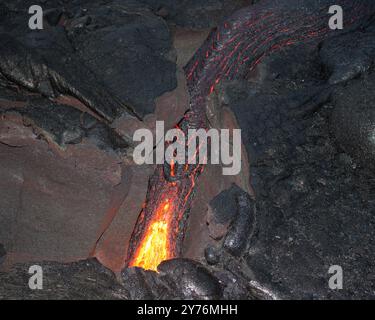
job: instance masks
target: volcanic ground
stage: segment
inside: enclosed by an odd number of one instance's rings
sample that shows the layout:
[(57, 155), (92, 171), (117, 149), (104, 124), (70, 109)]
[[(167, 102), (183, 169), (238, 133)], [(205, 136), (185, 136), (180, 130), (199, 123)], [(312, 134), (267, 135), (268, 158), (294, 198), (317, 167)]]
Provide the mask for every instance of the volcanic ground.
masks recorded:
[[(44, 1), (14, 0), (0, 3), (0, 299), (375, 299), (375, 6), (372, 0), (351, 1), (338, 0), (331, 4), (342, 4), (344, 11), (349, 8), (343, 31), (331, 31), (328, 26), (330, 0), (317, 0), (316, 8), (308, 0), (258, 0), (152, 0), (56, 0)], [(133, 133), (138, 128), (155, 129), (155, 120), (163, 120), (169, 129), (182, 120), (194, 102), (194, 94), (207, 92), (201, 111), (210, 128), (242, 129), (242, 172), (236, 176), (222, 176), (220, 166), (207, 165), (194, 182), (194, 189), (181, 219), (178, 256), (161, 263), (155, 271), (128, 266), (140, 213), (147, 206), (153, 179), (162, 168), (150, 165), (137, 165), (132, 161)], [(28, 7), (38, 3), (44, 10), (44, 30), (30, 30)], [(40, 265), (43, 269), (43, 290), (31, 290), (28, 285), (30, 265)], [(329, 268), (335, 264), (343, 268), (344, 289), (334, 290), (329, 287)], [(229, 64), (238, 47), (243, 49), (236, 59), (239, 64)], [(254, 48), (248, 42), (258, 36), (260, 44)], [(233, 29), (225, 30), (228, 17)], [(232, 68), (218, 70), (227, 63)], [(291, 28), (292, 36), (284, 36)]]

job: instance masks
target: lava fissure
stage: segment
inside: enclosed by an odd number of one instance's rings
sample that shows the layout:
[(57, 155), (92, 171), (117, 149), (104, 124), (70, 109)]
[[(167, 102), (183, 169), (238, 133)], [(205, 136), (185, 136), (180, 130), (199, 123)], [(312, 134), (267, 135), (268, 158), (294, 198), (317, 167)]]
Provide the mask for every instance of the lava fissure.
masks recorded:
[[(208, 123), (205, 112), (206, 99), (222, 80), (231, 80), (237, 78), (248, 78), (249, 74), (260, 62), (263, 58), (273, 52), (289, 46), (301, 43), (317, 43), (330, 36), (337, 35), (337, 31), (330, 30), (328, 23), (329, 19), (328, 8), (333, 4), (329, 0), (304, 1), (300, 0), (278, 1), (264, 0), (252, 6), (240, 10), (213, 31), (185, 68), (185, 72), (191, 101), (189, 110), (178, 126), (185, 134), (188, 129), (208, 129)], [(150, 180), (145, 205), (139, 216), (129, 245), (127, 261), (129, 266), (136, 266), (155, 271), (161, 261), (179, 256), (192, 196), (198, 175), (203, 171), (203, 165), (183, 165), (174, 162), (158, 166)], [(345, 12), (344, 21), (346, 28), (354, 27), (359, 23), (363, 23), (373, 15), (375, 10), (375, 2), (371, 0), (354, 1), (350, 0), (336, 0), (335, 4), (343, 7)], [(180, 141), (186, 145), (189, 141)]]

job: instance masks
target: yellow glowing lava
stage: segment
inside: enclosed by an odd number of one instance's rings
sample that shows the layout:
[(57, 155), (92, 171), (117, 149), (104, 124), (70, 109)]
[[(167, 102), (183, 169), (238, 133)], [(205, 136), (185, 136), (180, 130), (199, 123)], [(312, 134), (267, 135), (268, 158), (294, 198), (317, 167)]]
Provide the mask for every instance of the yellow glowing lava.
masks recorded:
[(137, 249), (133, 259), (130, 263), (130, 266), (142, 267), (144, 269), (157, 271), (157, 266), (163, 261), (171, 258), (169, 247), (169, 234), (170, 222), (173, 212), (173, 206), (168, 198), (159, 205), (148, 226), (144, 236)]

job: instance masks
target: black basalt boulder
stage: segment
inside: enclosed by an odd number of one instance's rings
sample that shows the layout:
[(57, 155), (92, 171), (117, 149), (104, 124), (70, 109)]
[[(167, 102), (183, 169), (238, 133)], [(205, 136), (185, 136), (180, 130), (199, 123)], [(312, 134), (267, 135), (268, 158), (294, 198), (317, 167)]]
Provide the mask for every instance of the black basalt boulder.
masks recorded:
[(222, 294), (222, 289), (217, 279), (200, 263), (187, 259), (178, 258), (162, 262), (158, 267), (158, 270), (164, 281), (166, 283), (175, 291), (178, 297), (185, 299), (219, 299)]

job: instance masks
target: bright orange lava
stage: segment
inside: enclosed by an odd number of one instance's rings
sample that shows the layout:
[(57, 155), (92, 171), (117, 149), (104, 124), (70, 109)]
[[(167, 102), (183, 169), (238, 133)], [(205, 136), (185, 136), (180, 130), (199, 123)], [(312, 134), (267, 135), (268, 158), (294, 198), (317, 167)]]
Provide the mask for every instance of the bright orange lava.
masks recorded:
[(173, 213), (173, 205), (170, 199), (164, 199), (158, 207), (153, 217), (148, 226), (144, 236), (139, 245), (134, 256), (134, 259), (130, 262), (130, 266), (142, 267), (144, 269), (157, 271), (157, 267), (162, 261), (170, 259), (169, 240), (169, 235), (170, 223)]

